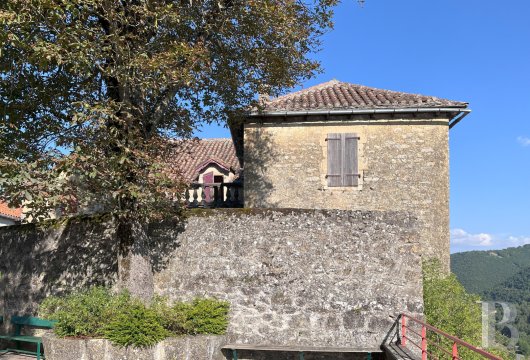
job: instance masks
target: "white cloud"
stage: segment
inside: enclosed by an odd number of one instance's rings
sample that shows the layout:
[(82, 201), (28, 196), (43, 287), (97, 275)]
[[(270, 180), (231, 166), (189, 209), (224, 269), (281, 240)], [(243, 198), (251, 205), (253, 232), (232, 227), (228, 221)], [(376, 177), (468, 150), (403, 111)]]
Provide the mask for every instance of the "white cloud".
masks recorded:
[(454, 244), (458, 244), (474, 246), (488, 247), (493, 245), (493, 237), (491, 234), (483, 233), (473, 234), (469, 233), (462, 229), (457, 228), (451, 230), (451, 242)]
[(522, 236), (521, 235), (501, 234), (478, 233), (472, 234), (461, 228), (451, 229), (451, 251), (456, 252), (474, 250), (487, 250), (502, 249), (510, 247), (517, 247), (530, 244), (530, 236), (526, 235)]
[(530, 237), (520, 236), (509, 236), (508, 239), (509, 243), (510, 241), (510, 246), (522, 246), (528, 244), (530, 244)]
[(530, 146), (530, 138), (522, 136), (519, 136), (517, 139), (517, 140), (523, 147), (527, 147)]

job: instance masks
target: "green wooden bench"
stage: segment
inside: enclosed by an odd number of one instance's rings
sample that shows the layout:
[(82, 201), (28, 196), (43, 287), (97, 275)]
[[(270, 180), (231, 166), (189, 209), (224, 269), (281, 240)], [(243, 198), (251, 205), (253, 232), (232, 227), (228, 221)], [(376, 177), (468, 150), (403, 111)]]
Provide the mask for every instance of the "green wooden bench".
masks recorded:
[[(1, 354), (9, 352), (14, 352), (33, 355), (36, 355), (37, 360), (44, 359), (44, 354), (41, 354), (42, 346), (42, 338), (40, 337), (26, 335), (22, 335), (21, 331), (23, 327), (29, 327), (45, 329), (51, 329), (54, 327), (55, 321), (51, 321), (34, 317), (27, 317), (13, 316), (11, 318), (11, 322), (15, 327), (15, 331), (13, 335), (0, 335), (0, 339), (3, 339), (7, 341), (12, 341), (16, 343), (16, 349), (8, 348), (0, 351)], [(36, 344), (36, 351), (34, 352), (20, 349), (20, 344), (23, 342)]]

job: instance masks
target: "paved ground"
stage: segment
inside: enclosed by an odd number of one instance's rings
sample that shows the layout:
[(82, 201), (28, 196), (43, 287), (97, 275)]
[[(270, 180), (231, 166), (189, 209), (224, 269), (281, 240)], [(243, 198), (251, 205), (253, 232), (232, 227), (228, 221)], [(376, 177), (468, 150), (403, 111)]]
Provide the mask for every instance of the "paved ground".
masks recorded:
[(36, 356), (24, 355), (22, 355), (9, 353), (7, 354), (0, 355), (0, 360), (27, 360), (36, 359)]

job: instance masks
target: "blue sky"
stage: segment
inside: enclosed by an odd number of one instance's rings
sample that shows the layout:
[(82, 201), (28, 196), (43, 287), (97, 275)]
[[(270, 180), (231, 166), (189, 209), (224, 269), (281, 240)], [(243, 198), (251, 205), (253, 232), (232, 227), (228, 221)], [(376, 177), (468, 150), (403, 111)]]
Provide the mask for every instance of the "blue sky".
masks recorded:
[[(452, 252), (503, 248), (530, 243), (530, 0), (495, 1), (491, 0), (366, 0), (364, 7), (360, 8), (355, 0), (346, 0), (335, 10), (335, 29), (324, 37), (322, 51), (314, 55), (322, 64), (324, 72), (302, 86), (306, 87), (333, 79), (387, 89), (435, 96), (469, 102), (473, 112), (450, 132), (451, 183), (451, 206)], [(204, 129), (200, 137), (229, 137), (227, 129), (212, 126)]]

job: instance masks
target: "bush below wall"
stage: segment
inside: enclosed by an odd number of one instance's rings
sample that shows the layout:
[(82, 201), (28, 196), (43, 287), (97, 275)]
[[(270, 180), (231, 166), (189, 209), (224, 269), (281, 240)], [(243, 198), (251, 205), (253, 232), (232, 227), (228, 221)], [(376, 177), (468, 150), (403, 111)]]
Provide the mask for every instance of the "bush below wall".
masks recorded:
[(215, 299), (195, 298), (191, 303), (181, 302), (174, 304), (169, 304), (167, 299), (157, 297), (150, 306), (146, 305), (139, 300), (131, 297), (127, 291), (115, 293), (104, 287), (94, 287), (86, 290), (74, 292), (66, 296), (50, 296), (40, 305), (39, 316), (44, 318), (57, 321), (54, 328), (54, 333), (60, 337), (104, 338), (111, 341), (115, 346), (143, 348), (150, 347), (170, 336), (189, 334), (204, 334), (221, 335), (225, 333), (228, 325), (228, 317), (229, 305), (226, 301), (220, 301)]

